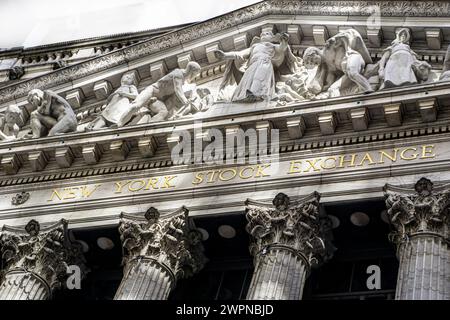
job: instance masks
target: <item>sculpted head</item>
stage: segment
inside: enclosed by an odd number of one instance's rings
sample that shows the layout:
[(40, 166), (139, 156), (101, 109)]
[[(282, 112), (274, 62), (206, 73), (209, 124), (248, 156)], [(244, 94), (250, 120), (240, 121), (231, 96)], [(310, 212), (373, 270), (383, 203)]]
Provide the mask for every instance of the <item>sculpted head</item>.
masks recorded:
[(196, 62), (192, 61), (190, 61), (187, 65), (185, 69), (187, 79), (190, 81), (193, 81), (199, 74), (200, 76), (201, 69), (200, 65)]
[(412, 67), (418, 80), (421, 82), (424, 82), (428, 80), (430, 73), (432, 68), (430, 64), (425, 61), (418, 61), (412, 65)]
[(18, 106), (13, 104), (8, 106), (5, 113), (5, 119), (6, 123), (11, 124), (17, 124), (21, 122), (22, 113), (19, 107)]
[(281, 210), (285, 210), (289, 207), (290, 201), (289, 197), (286, 194), (282, 193), (278, 193), (275, 197), (272, 202), (276, 209)]
[(124, 85), (136, 85), (136, 80), (135, 73), (133, 72), (127, 72), (122, 76), (121, 80), (121, 84)]
[(313, 47), (309, 47), (304, 51), (303, 58), (304, 66), (308, 69), (312, 69), (320, 65), (322, 61), (320, 49)]
[(260, 35), (260, 40), (263, 42), (270, 42), (274, 41), (275, 37), (273, 33), (274, 32), (268, 31), (262, 31)]
[(201, 97), (199, 98), (203, 98), (212, 93), (210, 91), (208, 88), (197, 88), (196, 93), (197, 91), (197, 94)]
[(32, 106), (37, 108), (37, 107), (41, 106), (44, 100), (44, 93), (42, 90), (38, 89), (32, 89), (28, 94), (27, 99), (28, 101)]
[(396, 39), (392, 42), (395, 43), (403, 43), (408, 44), (410, 41), (411, 36), (410, 31), (408, 28), (402, 28), (396, 31)]

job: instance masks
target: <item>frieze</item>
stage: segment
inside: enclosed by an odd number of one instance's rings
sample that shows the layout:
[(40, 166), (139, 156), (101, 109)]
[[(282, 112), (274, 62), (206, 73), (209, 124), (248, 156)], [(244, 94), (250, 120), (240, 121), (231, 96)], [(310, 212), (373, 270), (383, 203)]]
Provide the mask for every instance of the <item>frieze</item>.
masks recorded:
[[(212, 187), (263, 183), (270, 181), (296, 179), (306, 177), (323, 176), (334, 173), (347, 173), (352, 174), (356, 171), (368, 173), (372, 170), (397, 167), (404, 167), (407, 163), (413, 166), (437, 161), (441, 163), (447, 159), (447, 145), (439, 143), (432, 145), (414, 145), (389, 149), (381, 149), (371, 151), (329, 155), (318, 157), (307, 157), (270, 163), (215, 167), (207, 169), (167, 174), (163, 176), (153, 175), (143, 175), (131, 177), (123, 176), (111, 180), (82, 185), (66, 185), (66, 187), (56, 186), (50, 189), (41, 187), (39, 190), (29, 191), (32, 197), (24, 206), (48, 205), (78, 202), (100, 199), (110, 199), (149, 194), (172, 192), (183, 190), (199, 190)], [(0, 209), (7, 209), (11, 206), (2, 202)]]

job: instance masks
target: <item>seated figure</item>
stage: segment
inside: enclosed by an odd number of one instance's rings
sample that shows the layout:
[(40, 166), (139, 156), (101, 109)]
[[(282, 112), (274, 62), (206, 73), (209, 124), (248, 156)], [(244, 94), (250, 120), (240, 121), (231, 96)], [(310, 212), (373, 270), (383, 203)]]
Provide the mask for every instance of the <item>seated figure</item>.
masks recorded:
[(128, 72), (121, 77), (121, 86), (108, 97), (106, 107), (98, 117), (86, 126), (85, 130), (88, 131), (96, 130), (107, 127), (114, 127), (125, 124), (127, 123), (120, 123), (121, 118), (130, 111), (132, 101), (137, 97), (138, 93), (136, 86), (136, 81), (134, 73)]
[(22, 112), (17, 105), (11, 105), (7, 107), (4, 117), (0, 119), (0, 140), (8, 141), (16, 139), (21, 126), (23, 122), (22, 119)]
[(214, 103), (214, 98), (209, 89), (207, 88), (197, 88), (194, 95), (188, 104), (182, 106), (178, 111), (174, 112), (170, 119), (177, 119), (182, 117), (186, 115), (191, 115), (195, 114), (199, 112), (204, 112), (208, 110), (210, 106)]
[(33, 89), (28, 94), (28, 102), (37, 109), (30, 113), (30, 124), (32, 131), (32, 138), (44, 137), (46, 132), (49, 137), (50, 136), (71, 132), (75, 132), (77, 128), (77, 121), (76, 116), (69, 103), (63, 98), (52, 91), (48, 90)]
[(308, 90), (315, 95), (328, 91), (335, 82), (341, 79), (340, 91), (342, 96), (355, 91), (366, 93), (370, 93), (374, 91), (367, 79), (363, 75), (366, 65), (373, 62), (360, 34), (355, 29), (349, 29), (340, 32), (336, 35), (326, 41), (326, 45), (322, 50), (312, 47), (306, 49), (303, 56), (304, 62), (307, 69), (317, 68), (314, 78), (308, 86)]
[[(191, 82), (200, 74), (201, 68), (198, 63), (192, 61), (187, 64), (186, 69), (176, 69), (167, 74), (160, 79), (143, 90), (132, 103), (127, 112), (125, 112), (118, 123), (119, 128), (127, 123), (134, 117), (132, 123), (140, 124), (140, 123), (161, 121), (167, 119), (169, 114), (168, 106), (165, 104), (166, 100), (174, 96), (184, 105), (190, 104), (183, 91), (183, 85), (186, 81)], [(154, 116), (150, 116), (150, 111)], [(146, 120), (145, 122), (141, 121), (144, 119)]]

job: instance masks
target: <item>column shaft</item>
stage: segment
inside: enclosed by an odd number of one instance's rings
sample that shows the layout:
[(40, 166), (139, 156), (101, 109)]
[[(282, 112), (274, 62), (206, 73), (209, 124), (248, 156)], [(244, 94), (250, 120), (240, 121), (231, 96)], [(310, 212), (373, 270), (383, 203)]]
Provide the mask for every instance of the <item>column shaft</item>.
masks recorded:
[(0, 286), (0, 300), (46, 300), (50, 298), (50, 289), (44, 281), (39, 277), (34, 274), (29, 272), (19, 271), (13, 271), (7, 273), (3, 281)]
[(128, 266), (126, 267), (127, 273), (124, 277), (115, 296), (114, 300), (166, 300), (172, 288), (174, 281), (174, 276), (169, 270), (158, 262), (152, 259), (147, 259), (143, 258), (130, 261)]
[(247, 300), (300, 300), (302, 297), (303, 289), (307, 274), (308, 269), (308, 265), (304, 259), (293, 251), (286, 248), (275, 248), (270, 250), (268, 254), (262, 255), (259, 257), (247, 296)]
[(399, 249), (399, 256), (400, 262), (396, 293), (396, 300), (450, 300), (450, 252), (447, 244), (443, 238), (436, 235), (424, 234), (422, 235), (414, 235), (401, 245)]

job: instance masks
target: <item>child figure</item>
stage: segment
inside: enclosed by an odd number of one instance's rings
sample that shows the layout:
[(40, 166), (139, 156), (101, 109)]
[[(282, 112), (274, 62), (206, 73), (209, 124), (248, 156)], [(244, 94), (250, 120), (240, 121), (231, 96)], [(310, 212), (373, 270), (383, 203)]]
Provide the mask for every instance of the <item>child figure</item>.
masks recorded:
[(17, 105), (10, 105), (6, 110), (5, 115), (0, 121), (0, 140), (9, 141), (16, 139), (22, 123), (22, 113), (20, 109)]
[(113, 127), (117, 126), (123, 115), (129, 112), (132, 101), (137, 97), (138, 93), (135, 83), (135, 78), (134, 73), (128, 72), (123, 75), (121, 79), (121, 86), (107, 98), (107, 105), (99, 117), (98, 117), (86, 126), (86, 131), (97, 130), (106, 127)]

